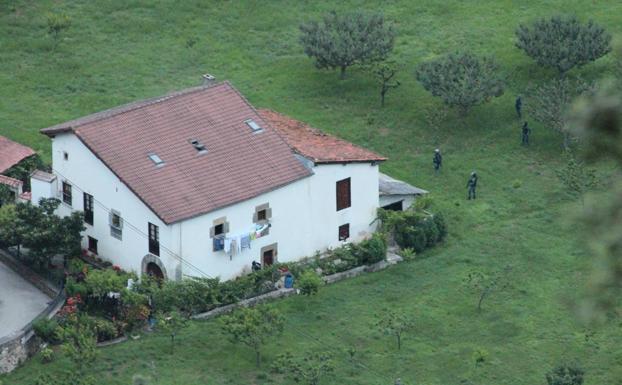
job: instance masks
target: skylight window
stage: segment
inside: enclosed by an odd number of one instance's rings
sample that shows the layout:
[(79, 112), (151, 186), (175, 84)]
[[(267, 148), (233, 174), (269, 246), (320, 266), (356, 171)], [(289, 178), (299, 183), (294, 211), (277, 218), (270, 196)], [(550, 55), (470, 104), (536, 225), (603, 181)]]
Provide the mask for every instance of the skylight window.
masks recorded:
[(252, 129), (253, 132), (260, 132), (263, 130), (261, 126), (256, 122), (252, 119), (249, 119), (244, 122)]
[(197, 140), (196, 139), (192, 139), (189, 141), (198, 152), (200, 154), (208, 153), (207, 152), (207, 150), (204, 145)]
[(154, 163), (157, 167), (160, 167), (164, 165), (164, 161), (156, 154), (155, 153), (152, 153), (148, 154), (148, 156)]

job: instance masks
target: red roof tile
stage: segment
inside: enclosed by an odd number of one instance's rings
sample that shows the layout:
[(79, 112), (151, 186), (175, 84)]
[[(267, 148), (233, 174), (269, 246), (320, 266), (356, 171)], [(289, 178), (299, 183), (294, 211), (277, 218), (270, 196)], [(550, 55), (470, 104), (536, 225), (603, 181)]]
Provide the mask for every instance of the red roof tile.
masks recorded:
[(32, 195), (31, 192), (22, 192), (24, 193), (20, 194), (19, 198), (26, 201), (30, 201), (32, 199)]
[(281, 135), (294, 151), (316, 163), (336, 163), (359, 162), (374, 162), (387, 160), (386, 158), (366, 149), (362, 148), (351, 143), (325, 133), (306, 124), (271, 110), (262, 109), (258, 111), (260, 116), (270, 124), (274, 128), (278, 130)]
[(30, 148), (10, 140), (6, 137), (0, 136), (0, 173), (4, 172), (13, 166), (17, 164), (22, 160), (36, 153)]
[(6, 185), (12, 187), (12, 188), (16, 188), (22, 185), (24, 183), (23, 182), (17, 179), (16, 179), (2, 175), (0, 175), (0, 184)]
[[(97, 156), (166, 223), (178, 222), (267, 192), (312, 174), (296, 157), (280, 136), (258, 115), (256, 111), (227, 81), (210, 87), (198, 87), (168, 95), (115, 108), (42, 130), (46, 134), (52, 136), (62, 132), (72, 131)], [(207, 154), (201, 154), (188, 142), (194, 138), (206, 146)], [(244, 121), (252, 119), (264, 128), (262, 132), (253, 132)], [(157, 154), (165, 163), (160, 168), (147, 156), (152, 153)]]

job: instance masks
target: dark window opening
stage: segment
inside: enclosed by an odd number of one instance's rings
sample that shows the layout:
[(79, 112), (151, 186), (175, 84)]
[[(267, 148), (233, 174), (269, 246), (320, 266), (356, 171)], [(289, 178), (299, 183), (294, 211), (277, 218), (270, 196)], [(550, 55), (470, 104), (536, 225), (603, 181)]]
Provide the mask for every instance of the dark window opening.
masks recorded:
[(351, 207), (351, 178), (347, 178), (336, 182), (336, 191), (337, 211), (347, 208)]
[(259, 221), (263, 221), (267, 220), (267, 214), (265, 209), (257, 212), (257, 220)]
[(339, 226), (338, 233), (338, 237), (339, 241), (343, 241), (347, 240), (350, 236), (350, 229), (349, 224), (346, 224)]
[(399, 201), (383, 206), (382, 208), (386, 210), (393, 211), (403, 211), (403, 201)]
[(63, 156), (65, 161), (67, 161), (69, 158), (69, 156), (67, 152), (63, 152)]
[(264, 251), (262, 258), (263, 261), (262, 262), (263, 266), (270, 266), (274, 264), (274, 249), (272, 249)]
[(199, 153), (200, 154), (207, 153), (207, 150), (204, 145), (197, 140), (195, 139), (191, 139), (190, 142), (193, 146)]
[(62, 182), (62, 198), (64, 203), (70, 206), (72, 206), (72, 186), (66, 182)]
[(148, 247), (149, 245), (149, 252), (154, 255), (159, 256), (160, 254), (159, 231), (159, 230), (158, 226), (151, 223), (148, 223), (149, 242)]
[(219, 236), (224, 234), (224, 224), (219, 224), (214, 227), (214, 234), (215, 236)]
[(93, 198), (93, 196), (87, 193), (83, 193), (84, 199), (84, 219), (85, 223), (92, 225), (93, 225), (94, 221)]
[(88, 250), (93, 253), (97, 254), (98, 252), (98, 247), (97, 249), (98, 241), (98, 240), (89, 236), (88, 237)]

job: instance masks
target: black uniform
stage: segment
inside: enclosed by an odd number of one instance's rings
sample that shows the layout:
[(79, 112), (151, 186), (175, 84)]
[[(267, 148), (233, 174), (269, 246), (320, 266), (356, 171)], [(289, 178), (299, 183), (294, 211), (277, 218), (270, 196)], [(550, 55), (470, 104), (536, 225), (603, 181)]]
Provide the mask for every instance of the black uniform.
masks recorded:
[(531, 132), (531, 130), (528, 126), (528, 122), (524, 122), (524, 124), (522, 128), (522, 145), (529, 145), (529, 136)]
[(472, 199), (476, 199), (476, 190), (478, 177), (474, 172), (469, 179), (467, 183), (468, 193), (468, 200)]
[(439, 172), (441, 167), (442, 167), (442, 156), (439, 151), (434, 153), (433, 161), (435, 172), (437, 173)]
[(521, 119), (522, 117), (522, 99), (520, 96), (516, 99), (515, 103), (515, 107), (518, 118)]

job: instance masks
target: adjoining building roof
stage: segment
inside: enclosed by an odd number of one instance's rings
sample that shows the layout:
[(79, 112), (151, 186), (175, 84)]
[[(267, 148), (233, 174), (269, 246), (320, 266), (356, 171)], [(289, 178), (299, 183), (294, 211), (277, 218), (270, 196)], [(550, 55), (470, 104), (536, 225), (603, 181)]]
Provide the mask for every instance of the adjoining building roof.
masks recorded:
[(35, 151), (30, 148), (23, 145), (10, 140), (6, 137), (0, 136), (0, 173), (4, 172), (10, 168), (17, 164), (22, 160), (26, 158), (35, 154)]
[(304, 123), (267, 109), (259, 109), (259, 115), (277, 130), (294, 151), (317, 164), (328, 163), (369, 162), (375, 162), (384, 161), (388, 159), (373, 152), (333, 136), (324, 133)]
[(30, 176), (35, 179), (46, 182), (51, 182), (55, 180), (56, 176), (53, 174), (46, 172), (42, 170), (36, 170), (32, 172)]
[(12, 188), (16, 188), (20, 187), (23, 183), (23, 182), (17, 179), (16, 179), (2, 175), (0, 175), (0, 184), (5, 185), (6, 185)]
[[(212, 86), (196, 87), (160, 97), (132, 103), (44, 129), (42, 133), (52, 136), (65, 132), (72, 132), (156, 214), (167, 224), (178, 222), (242, 201), (312, 175), (281, 138), (234, 87), (226, 81)], [(249, 119), (262, 128), (258, 131), (248, 126)], [(205, 147), (199, 152), (196, 142)]]
[(393, 178), (383, 173), (379, 173), (379, 195), (420, 195), (427, 194), (428, 191), (418, 188), (407, 183)]

